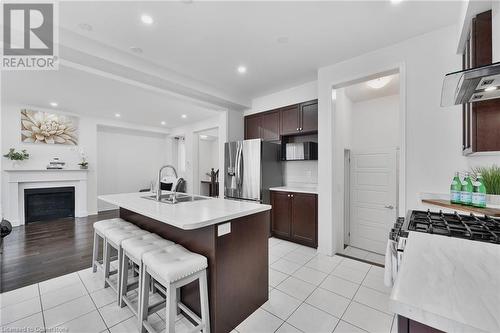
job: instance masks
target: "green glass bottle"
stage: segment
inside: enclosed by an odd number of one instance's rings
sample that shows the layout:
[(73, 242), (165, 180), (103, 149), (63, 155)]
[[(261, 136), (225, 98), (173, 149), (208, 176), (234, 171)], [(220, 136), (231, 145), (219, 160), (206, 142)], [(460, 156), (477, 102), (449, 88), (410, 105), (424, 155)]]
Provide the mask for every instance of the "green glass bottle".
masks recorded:
[(473, 185), (470, 176), (468, 172), (465, 172), (465, 177), (461, 184), (461, 191), (460, 200), (462, 205), (466, 205), (468, 206), (472, 205), (472, 199)]
[(479, 172), (475, 181), (473, 184), (472, 205), (472, 206), (481, 208), (485, 208), (486, 206), (486, 188), (481, 174)]
[(450, 202), (456, 204), (460, 204), (461, 202), (460, 198), (461, 190), (461, 183), (459, 175), (459, 172), (455, 172), (455, 175), (450, 186)]

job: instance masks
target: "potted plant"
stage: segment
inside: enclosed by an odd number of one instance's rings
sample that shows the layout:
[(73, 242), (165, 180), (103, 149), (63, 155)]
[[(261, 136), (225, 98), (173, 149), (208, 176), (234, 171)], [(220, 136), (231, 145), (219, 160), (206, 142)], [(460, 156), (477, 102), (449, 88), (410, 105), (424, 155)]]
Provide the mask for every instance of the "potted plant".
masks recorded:
[(478, 167), (473, 169), (474, 175), (481, 173), (486, 190), (487, 196), (487, 204), (498, 206), (500, 206), (500, 167), (496, 165), (493, 165), (489, 167)]
[(15, 148), (10, 148), (8, 153), (2, 156), (12, 161), (12, 167), (14, 168), (21, 164), (22, 161), (29, 159), (29, 155), (25, 149), (24, 151), (24, 149), (19, 152), (14, 149)]
[(88, 169), (88, 162), (84, 157), (81, 162), (77, 164), (79, 165), (81, 169)]

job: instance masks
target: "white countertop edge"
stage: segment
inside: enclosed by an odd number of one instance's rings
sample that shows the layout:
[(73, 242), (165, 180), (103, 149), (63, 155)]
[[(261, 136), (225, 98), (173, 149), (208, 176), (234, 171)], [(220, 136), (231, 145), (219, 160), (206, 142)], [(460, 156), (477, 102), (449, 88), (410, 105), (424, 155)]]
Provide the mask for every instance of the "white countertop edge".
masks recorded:
[(90, 170), (88, 169), (68, 169), (62, 168), (64, 169), (3, 169), (4, 172), (53, 172), (72, 171), (83, 171), (87, 172)]
[[(98, 199), (117, 206), (131, 211), (169, 225), (185, 230), (193, 230), (225, 222), (242, 217), (266, 211), (271, 210), (271, 205), (262, 205), (254, 209), (248, 209), (243, 212), (228, 214), (224, 216), (207, 220), (201, 222), (195, 223), (190, 223), (187, 225), (176, 223), (175, 222), (162, 220), (160, 217), (150, 213), (143, 209), (138, 208), (129, 206), (125, 207), (119, 202), (106, 197), (108, 195), (100, 195)], [(170, 205), (167, 203), (161, 203), (157, 202), (156, 204), (163, 205)]]
[(389, 310), (394, 313), (426, 325), (440, 330), (444, 332), (467, 333), (473, 332), (478, 333), (485, 333), (487, 332), (478, 328), (470, 326), (466, 324), (449, 319), (433, 313), (427, 312), (404, 303), (393, 299), (391, 292), (391, 297), (389, 300)]
[(288, 186), (281, 186), (279, 187), (272, 187), (268, 189), (271, 191), (275, 191), (292, 192), (299, 193), (314, 194), (318, 194), (317, 188), (312, 187), (308, 187)]

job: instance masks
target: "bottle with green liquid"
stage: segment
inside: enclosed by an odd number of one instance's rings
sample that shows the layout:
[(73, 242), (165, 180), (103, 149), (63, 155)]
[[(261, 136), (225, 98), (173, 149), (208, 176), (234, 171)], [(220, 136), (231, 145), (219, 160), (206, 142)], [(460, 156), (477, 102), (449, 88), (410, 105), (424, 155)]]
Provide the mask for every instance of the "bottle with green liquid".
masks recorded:
[(478, 172), (475, 182), (473, 182), (472, 204), (472, 206), (481, 208), (485, 208), (486, 206), (486, 188), (483, 181), (482, 175)]
[(460, 201), (462, 205), (472, 206), (472, 199), (473, 185), (470, 176), (468, 172), (465, 172), (465, 177), (461, 184), (461, 188)]
[(460, 198), (461, 192), (461, 183), (459, 175), (459, 172), (455, 172), (455, 175), (452, 181), (450, 188), (450, 202), (456, 204), (460, 204), (461, 202)]

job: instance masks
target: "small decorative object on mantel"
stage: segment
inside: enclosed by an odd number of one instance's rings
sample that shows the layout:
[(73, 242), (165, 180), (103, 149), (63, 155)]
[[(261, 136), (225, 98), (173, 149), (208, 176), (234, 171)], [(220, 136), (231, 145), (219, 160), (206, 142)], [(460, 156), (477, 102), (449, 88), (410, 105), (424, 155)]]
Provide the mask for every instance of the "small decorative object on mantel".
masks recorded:
[(15, 148), (10, 148), (8, 153), (2, 156), (12, 161), (12, 168), (16, 168), (21, 165), (22, 161), (29, 159), (29, 155), (25, 149), (24, 149), (19, 152), (14, 149)]
[(78, 164), (80, 167), (80, 169), (88, 169), (88, 161), (84, 160), (86, 159), (81, 159), (83, 160), (79, 163)]
[(74, 145), (78, 145), (78, 119), (76, 117), (38, 111), (23, 109), (21, 112), (21, 142), (26, 143), (53, 144)]
[(54, 157), (52, 161), (49, 162), (49, 165), (47, 165), (47, 169), (52, 170), (50, 169), (54, 169), (59, 170), (64, 168), (65, 162), (61, 161), (60, 160), (58, 157)]

